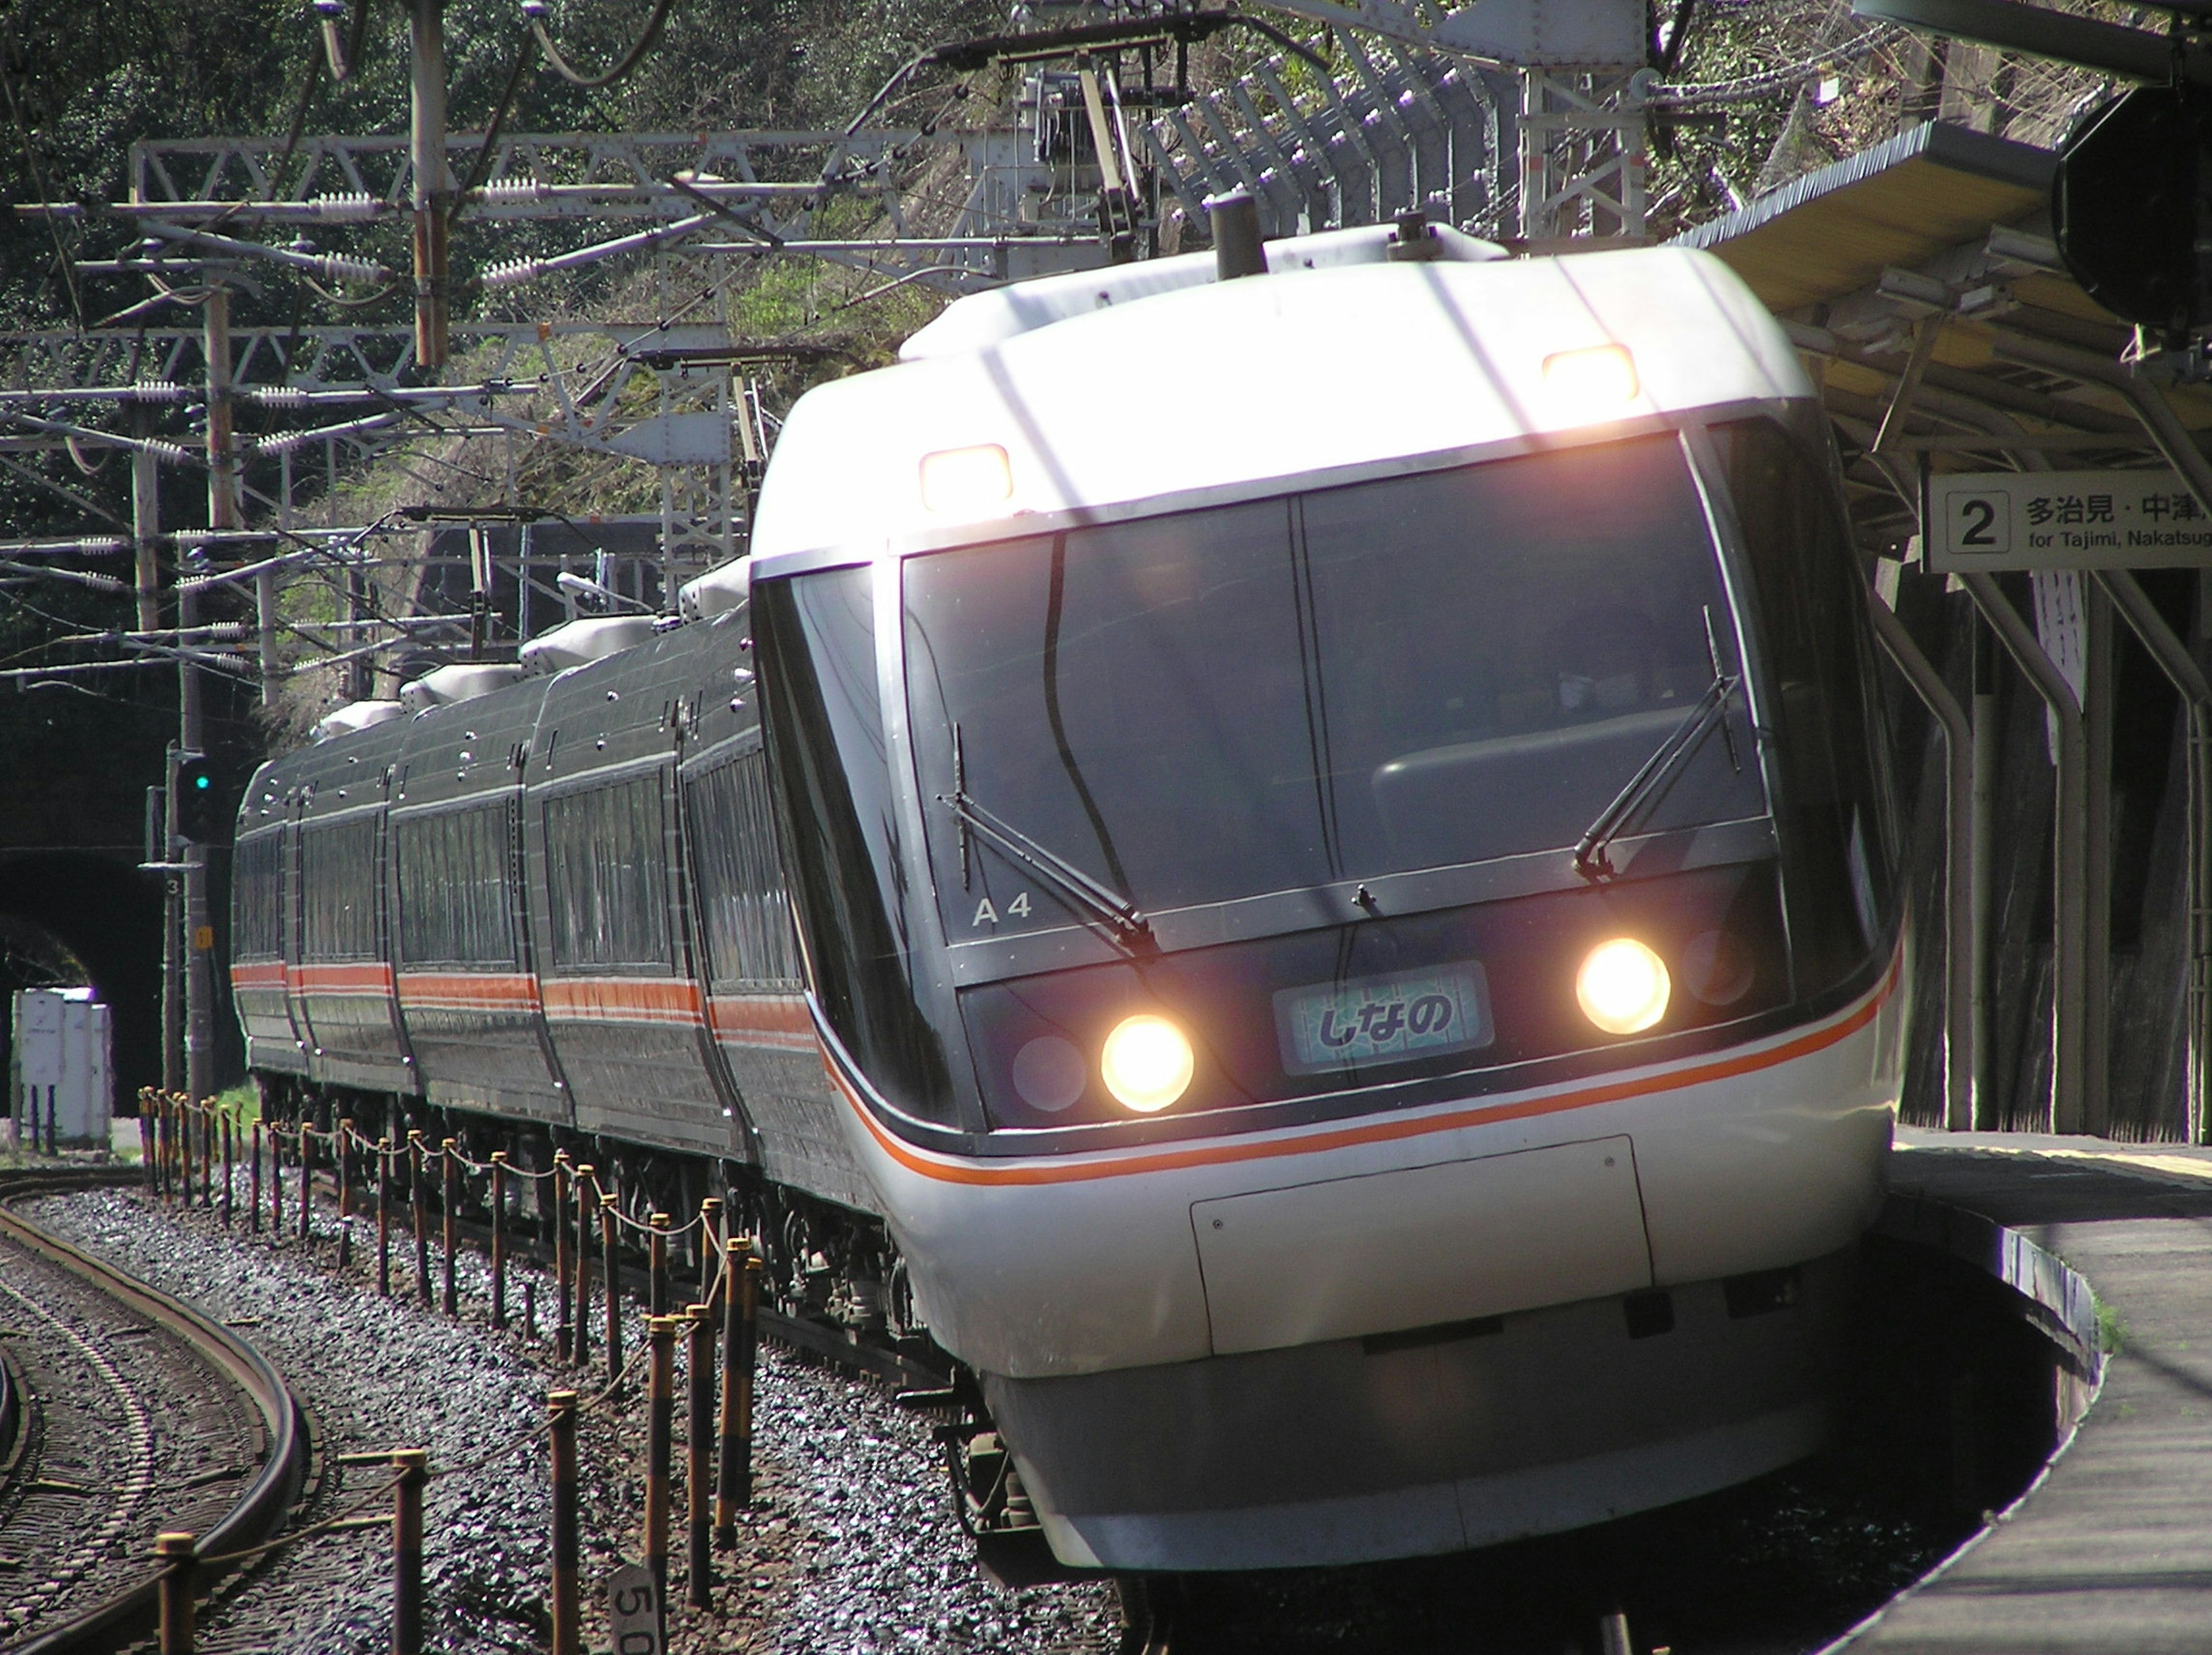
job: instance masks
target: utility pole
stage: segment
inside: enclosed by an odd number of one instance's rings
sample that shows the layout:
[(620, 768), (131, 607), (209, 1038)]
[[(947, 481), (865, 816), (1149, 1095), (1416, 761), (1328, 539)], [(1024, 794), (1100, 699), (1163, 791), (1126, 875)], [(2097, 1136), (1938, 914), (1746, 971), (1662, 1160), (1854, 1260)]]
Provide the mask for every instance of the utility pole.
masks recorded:
[[(213, 936), (205, 845), (172, 842), (182, 864), (185, 1007), (185, 1057), (186, 1091), (196, 1100), (211, 1093), (214, 1056)], [(218, 283), (210, 285), (204, 308), (210, 528), (234, 530), (240, 526), (233, 425), (228, 291)], [(200, 673), (187, 655), (179, 654), (179, 745), (187, 753), (206, 752)], [(200, 622), (195, 587), (180, 579), (177, 589), (177, 624), (182, 639)], [(173, 787), (168, 812), (173, 831), (177, 819)]]
[(143, 631), (153, 631), (160, 626), (158, 540), (159, 528), (158, 470), (155, 456), (144, 444), (153, 433), (153, 408), (144, 401), (133, 404), (131, 414), (132, 432), (140, 443), (131, 453), (132, 516), (137, 626)]
[(410, 154), (416, 303), (416, 354), (418, 365), (425, 370), (440, 368), (447, 362), (448, 286), (447, 207), (451, 196), (447, 165), (446, 68), (442, 32), (442, 0), (412, 0), (410, 23), (411, 119)]

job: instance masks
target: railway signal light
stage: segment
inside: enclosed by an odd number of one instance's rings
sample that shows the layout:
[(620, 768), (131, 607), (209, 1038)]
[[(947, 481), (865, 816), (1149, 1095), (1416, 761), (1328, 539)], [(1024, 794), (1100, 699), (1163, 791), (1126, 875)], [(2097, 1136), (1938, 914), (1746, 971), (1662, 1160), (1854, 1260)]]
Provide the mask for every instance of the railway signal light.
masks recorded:
[(2185, 82), (2176, 85), (2136, 87), (2108, 100), (2080, 120), (2061, 146), (2052, 197), (2055, 239), (2069, 271), (2089, 295), (2118, 317), (2160, 332), (2170, 349), (2185, 345), (2190, 332), (2212, 322), (2212, 88)]
[(211, 762), (205, 755), (187, 754), (179, 756), (173, 782), (177, 830), (180, 837), (192, 843), (210, 843), (228, 838), (231, 826), (230, 813), (222, 789), (218, 787)]

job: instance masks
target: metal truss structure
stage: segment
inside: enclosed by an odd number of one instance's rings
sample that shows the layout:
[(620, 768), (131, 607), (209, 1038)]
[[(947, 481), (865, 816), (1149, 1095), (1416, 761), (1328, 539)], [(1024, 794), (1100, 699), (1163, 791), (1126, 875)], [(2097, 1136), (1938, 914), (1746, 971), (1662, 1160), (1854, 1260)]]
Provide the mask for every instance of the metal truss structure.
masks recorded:
[[(506, 289), (607, 258), (720, 236), (724, 258), (800, 253), (959, 292), (998, 283), (1036, 262), (1030, 243), (1072, 249), (1066, 267), (1102, 261), (1094, 219), (1049, 165), (997, 138), (1018, 135), (869, 128), (853, 131), (762, 131), (701, 134), (521, 133), (500, 137), (482, 183), (453, 192), (452, 222), (494, 229), (579, 222), (646, 226), (601, 241), (549, 252), (539, 244), (484, 263), (483, 286)], [(305, 137), (288, 151), (282, 141), (255, 137), (142, 142), (131, 151), (129, 199), (104, 209), (183, 253), (217, 253), (282, 265), (320, 260), (318, 273), (334, 279), (391, 280), (392, 271), (372, 257), (257, 243), (248, 230), (344, 235), (351, 227), (405, 228), (415, 179), (408, 139), (371, 136)], [(916, 234), (907, 197), (912, 174), (941, 155), (966, 161), (967, 196), (941, 234)], [(483, 161), (481, 140), (457, 134), (447, 139), (447, 167), (465, 176)]]
[[(283, 530), (302, 526), (301, 458), (329, 492), (343, 465), (427, 438), (497, 435), (509, 439), (503, 483), (511, 499), (514, 445), (542, 441), (654, 465), (660, 488), (666, 584), (735, 555), (744, 530), (744, 482), (763, 459), (767, 437), (757, 385), (735, 374), (743, 363), (785, 353), (744, 344), (718, 324), (464, 323), (453, 331), (465, 380), (447, 385), (421, 385), (411, 329), (327, 326), (230, 330), (223, 362), (210, 361), (208, 330), (176, 328), (0, 336), (0, 427), (5, 448), (124, 449), (158, 465), (208, 470), (208, 451), (151, 435), (151, 413), (206, 405), (209, 385), (227, 386), (227, 401), (264, 429), (231, 434), (240, 504)], [(121, 432), (88, 423), (100, 409), (131, 412), (135, 430)]]
[(1303, 73), (1285, 57), (1264, 63), (1226, 88), (1168, 110), (1145, 131), (1146, 143), (1190, 218), (1198, 220), (1204, 195), (1243, 187), (1259, 202), (1264, 233), (1278, 234), (1382, 221), (1417, 209), (1475, 234), (1543, 244), (1589, 234), (1633, 241), (1644, 234), (1645, 9), (1629, 0), (1595, 0), (1574, 7), (1492, 0), (1442, 15), (1374, 0), (1352, 8), (1328, 0), (1270, 0), (1271, 7), (1326, 26), (1342, 67), (1334, 74)]

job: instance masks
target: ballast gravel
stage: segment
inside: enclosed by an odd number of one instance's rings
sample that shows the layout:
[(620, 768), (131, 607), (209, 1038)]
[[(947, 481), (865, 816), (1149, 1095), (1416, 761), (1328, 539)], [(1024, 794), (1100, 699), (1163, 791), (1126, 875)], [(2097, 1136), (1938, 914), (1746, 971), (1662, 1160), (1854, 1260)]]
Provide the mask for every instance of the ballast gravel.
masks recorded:
[[(380, 1465), (338, 1465), (338, 1456), (425, 1447), (434, 1476), (425, 1496), (426, 1648), (471, 1655), (541, 1651), (548, 1646), (549, 1500), (542, 1424), (550, 1389), (597, 1396), (602, 1374), (559, 1367), (544, 1336), (533, 1343), (520, 1329), (526, 1288), (533, 1283), (541, 1313), (554, 1302), (549, 1277), (527, 1264), (510, 1265), (510, 1329), (489, 1327), (483, 1262), (464, 1252), (460, 1321), (450, 1321), (415, 1299), (411, 1238), (393, 1249), (393, 1297), (375, 1293), (374, 1234), (356, 1232), (352, 1266), (342, 1274), (328, 1232), (311, 1244), (246, 1233), (243, 1176), (235, 1220), (227, 1232), (216, 1213), (177, 1210), (136, 1190), (93, 1190), (27, 1203), (25, 1216), (232, 1325), (272, 1359), (314, 1417), (319, 1479), (303, 1515), (309, 1522), (391, 1508)], [(678, 1409), (671, 1649), (809, 1655), (976, 1651), (1087, 1655), (1115, 1647), (1120, 1619), (1111, 1588), (1092, 1583), (1006, 1591), (981, 1576), (951, 1520), (945, 1475), (925, 1426), (900, 1412), (879, 1387), (764, 1349), (757, 1382), (756, 1498), (732, 1552), (715, 1554), (714, 1609), (683, 1608), (682, 1421)], [(391, 1648), (389, 1528), (336, 1532), (290, 1545), (201, 1609), (199, 1648), (207, 1652), (365, 1655)], [(587, 1413), (580, 1433), (586, 1646), (608, 1647), (602, 1582), (615, 1566), (639, 1556), (646, 1448), (641, 1385)], [(633, 1342), (641, 1336), (641, 1310), (630, 1305)]]

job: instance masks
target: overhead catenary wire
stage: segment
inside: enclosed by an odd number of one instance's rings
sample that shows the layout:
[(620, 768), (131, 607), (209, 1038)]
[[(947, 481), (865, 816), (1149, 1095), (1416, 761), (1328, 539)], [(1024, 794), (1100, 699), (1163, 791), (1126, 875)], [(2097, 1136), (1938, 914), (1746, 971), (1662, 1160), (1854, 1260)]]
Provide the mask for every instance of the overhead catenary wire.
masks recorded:
[(500, 99), (468, 173), (447, 213), (448, 225), (458, 222), (465, 208), (468, 196), (483, 183), (494, 161), (505, 125), (535, 50), (545, 49), (527, 37), (519, 49)]
[(654, 7), (637, 42), (613, 66), (599, 75), (588, 75), (570, 64), (557, 49), (544, 23), (548, 7), (544, 0), (523, 0), (522, 12), (544, 58), (563, 79), (583, 90), (595, 90), (607, 88), (626, 76), (656, 44), (673, 6), (673, 0), (654, 0)]

